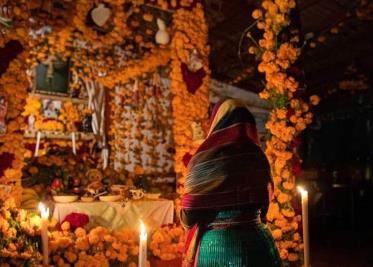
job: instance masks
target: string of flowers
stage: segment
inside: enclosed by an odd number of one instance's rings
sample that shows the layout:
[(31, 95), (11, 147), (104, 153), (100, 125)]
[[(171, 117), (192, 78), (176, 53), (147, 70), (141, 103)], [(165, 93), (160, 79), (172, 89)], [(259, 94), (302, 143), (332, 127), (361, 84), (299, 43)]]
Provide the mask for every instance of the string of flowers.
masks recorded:
[[(192, 122), (198, 122), (205, 124), (207, 121), (207, 117), (209, 102), (208, 96), (210, 71), (208, 65), (209, 46), (207, 44), (208, 27), (205, 20), (203, 8), (202, 4), (197, 4), (192, 10), (182, 9), (177, 9), (173, 15), (174, 33), (171, 45), (172, 51), (171, 74), (170, 72), (171, 82), (171, 89), (173, 94), (172, 109), (174, 121), (173, 126), (173, 134), (175, 145), (175, 170), (177, 177), (177, 193), (183, 194), (185, 179), (186, 168), (183, 163), (183, 158), (186, 153), (192, 153), (199, 146), (193, 142)], [(188, 91), (182, 74), (182, 64), (188, 64), (191, 54), (195, 48), (197, 50), (203, 62), (203, 69), (206, 75), (197, 91), (193, 94)], [(177, 212), (180, 204), (178, 198), (176, 201)]]
[[(298, 157), (296, 153), (296, 137), (312, 122), (313, 114), (309, 111), (310, 105), (298, 96), (299, 84), (289, 73), (289, 68), (297, 59), (301, 52), (297, 45), (299, 37), (295, 36), (289, 41), (282, 41), (281, 36), (282, 30), (290, 24), (290, 13), (296, 4), (294, 0), (267, 0), (262, 2), (261, 8), (253, 11), (252, 15), (257, 21), (257, 27), (264, 31), (263, 36), (259, 41), (257, 47), (250, 47), (248, 51), (261, 59), (257, 69), (265, 75), (265, 88), (260, 94), (260, 98), (268, 100), (272, 103), (273, 107), (269, 115), (266, 127), (272, 135), (266, 143), (266, 154), (271, 166), (274, 185), (274, 197), (269, 206), (267, 217), (268, 225), (276, 242), (282, 260), (285, 266), (294, 265), (301, 265), (303, 246), (299, 231), (300, 215), (296, 215), (291, 203), (293, 197), (295, 193), (295, 183), (296, 177), (291, 165)], [(319, 101), (318, 96), (311, 96), (310, 101), (311, 105), (317, 105)]]

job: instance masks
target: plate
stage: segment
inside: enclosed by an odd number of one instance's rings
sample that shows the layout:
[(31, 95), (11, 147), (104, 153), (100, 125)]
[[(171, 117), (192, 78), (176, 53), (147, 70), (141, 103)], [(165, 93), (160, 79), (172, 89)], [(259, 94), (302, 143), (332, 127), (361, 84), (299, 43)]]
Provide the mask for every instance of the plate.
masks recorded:
[(53, 200), (56, 202), (61, 203), (68, 203), (76, 201), (78, 198), (78, 196), (74, 196), (68, 195), (70, 196), (53, 196)]
[(153, 200), (159, 199), (161, 195), (161, 193), (145, 193), (145, 198)]
[(79, 199), (83, 202), (93, 202), (94, 201), (94, 197), (85, 197), (83, 196)]
[(112, 202), (119, 201), (121, 199), (121, 195), (104, 195), (106, 196), (101, 196), (99, 197), (100, 201), (107, 202)]

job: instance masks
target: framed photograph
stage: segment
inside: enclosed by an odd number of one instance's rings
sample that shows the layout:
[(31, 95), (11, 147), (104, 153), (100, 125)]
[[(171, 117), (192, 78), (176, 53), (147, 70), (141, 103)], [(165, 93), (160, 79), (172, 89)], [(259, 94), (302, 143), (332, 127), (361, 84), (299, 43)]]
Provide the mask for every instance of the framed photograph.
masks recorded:
[(54, 56), (50, 56), (47, 60), (43, 62), (38, 64), (35, 70), (34, 89), (34, 93), (44, 94), (48, 95), (65, 96), (69, 96), (70, 94), (69, 90), (70, 72), (69, 68), (70, 66), (70, 60), (64, 61)]
[(44, 118), (51, 119), (58, 119), (59, 115), (61, 114), (62, 102), (61, 100), (47, 99), (43, 99), (42, 102), (42, 114)]

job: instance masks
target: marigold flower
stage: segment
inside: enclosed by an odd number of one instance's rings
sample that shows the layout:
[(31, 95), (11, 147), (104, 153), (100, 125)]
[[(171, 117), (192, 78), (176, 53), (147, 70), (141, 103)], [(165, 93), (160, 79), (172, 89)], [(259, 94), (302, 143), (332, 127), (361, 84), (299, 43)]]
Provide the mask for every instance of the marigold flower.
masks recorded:
[(317, 105), (319, 104), (320, 100), (320, 98), (316, 95), (312, 95), (310, 98), (310, 100), (311, 104), (316, 106)]
[(298, 261), (299, 257), (298, 254), (293, 253), (289, 253), (288, 258), (289, 261), (292, 262)]
[(289, 196), (288, 195), (284, 193), (280, 193), (278, 197), (277, 198), (278, 202), (281, 204), (282, 204), (288, 201), (289, 200)]

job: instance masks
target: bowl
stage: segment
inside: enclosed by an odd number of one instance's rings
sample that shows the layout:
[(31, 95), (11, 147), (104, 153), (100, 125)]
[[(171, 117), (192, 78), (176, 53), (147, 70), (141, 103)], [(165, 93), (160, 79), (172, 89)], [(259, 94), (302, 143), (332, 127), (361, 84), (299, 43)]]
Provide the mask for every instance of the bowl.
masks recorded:
[(61, 203), (70, 203), (75, 201), (78, 200), (78, 196), (72, 195), (63, 195), (59, 196), (53, 196), (53, 200), (56, 202)]
[(81, 199), (80, 200), (83, 202), (93, 202), (94, 201), (94, 197), (92, 197), (83, 196), (79, 198)]
[(107, 202), (112, 202), (119, 201), (121, 199), (121, 195), (104, 195), (106, 196), (101, 196), (99, 197), (100, 201)]
[(145, 198), (153, 200), (156, 200), (160, 198), (161, 194), (162, 193), (145, 193)]

